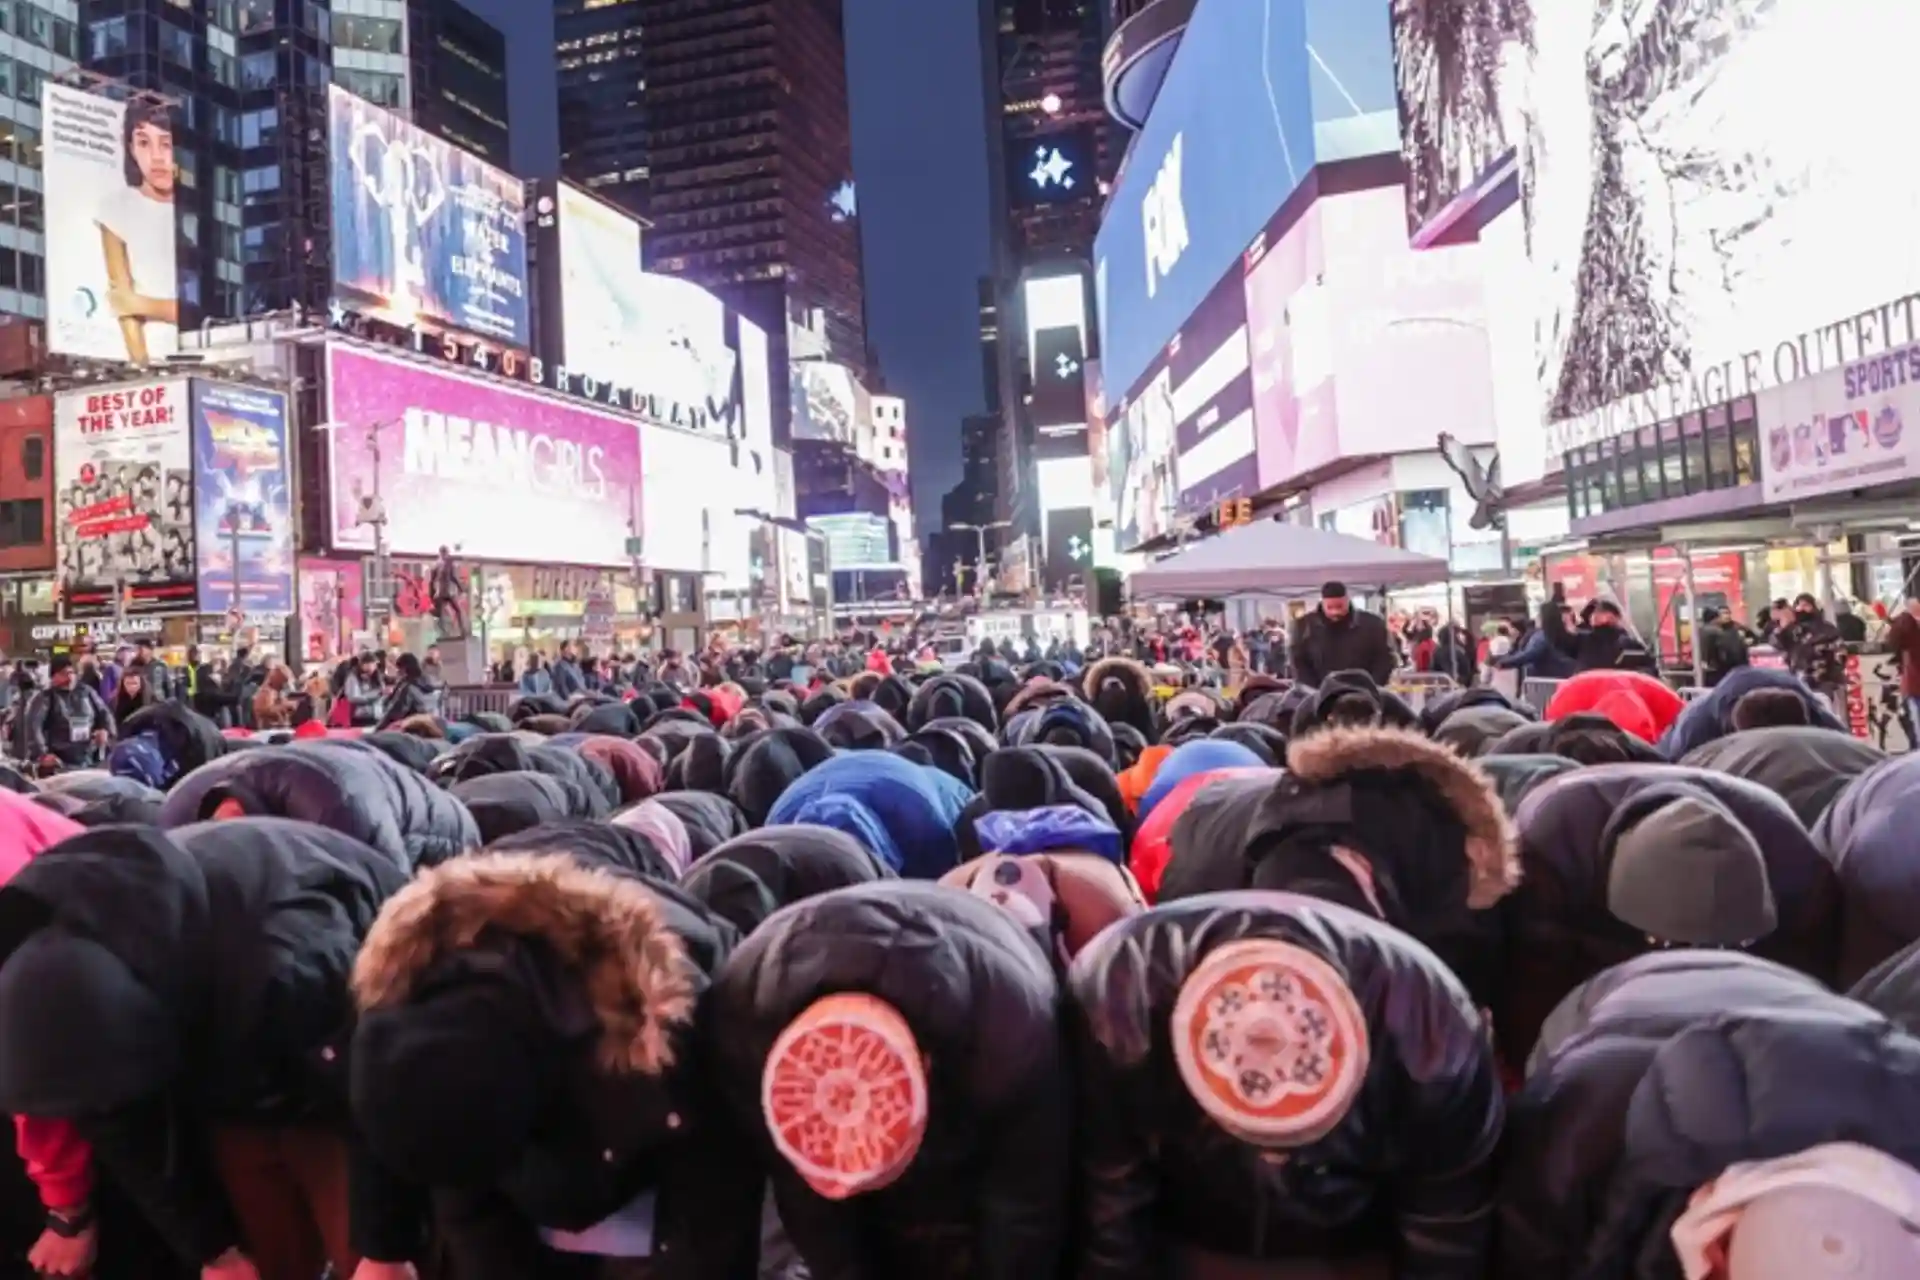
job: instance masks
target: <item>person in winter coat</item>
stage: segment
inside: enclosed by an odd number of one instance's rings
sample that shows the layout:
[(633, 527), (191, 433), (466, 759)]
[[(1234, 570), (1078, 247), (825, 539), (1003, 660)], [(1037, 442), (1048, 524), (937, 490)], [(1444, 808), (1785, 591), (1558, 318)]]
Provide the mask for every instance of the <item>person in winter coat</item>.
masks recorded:
[(1661, 680), (1638, 672), (1583, 668), (1582, 672), (1557, 687), (1543, 714), (1547, 721), (1557, 721), (1577, 713), (1594, 713), (1605, 717), (1620, 728), (1649, 744), (1656, 743), (1682, 713), (1687, 703)]
[(815, 824), (846, 832), (881, 858), (897, 874), (913, 879), (935, 879), (960, 862), (956, 826), (973, 792), (950, 775), (879, 752), (861, 752), (835, 757), (806, 773), (789, 786), (769, 812), (768, 821), (774, 824)]
[(1380, 687), (1389, 683), (1397, 665), (1384, 621), (1379, 616), (1352, 608), (1344, 584), (1330, 581), (1322, 586), (1320, 607), (1305, 614), (1295, 623), (1289, 647), (1295, 678), (1302, 683), (1316, 686), (1339, 671), (1363, 671)]
[(1498, 670), (1518, 670), (1522, 679), (1567, 679), (1578, 671), (1576, 660), (1579, 641), (1571, 626), (1571, 614), (1562, 602), (1549, 601), (1542, 609), (1538, 625), (1529, 630), (1506, 656), (1496, 659), (1493, 664)]
[[(1683, 757), (1679, 764), (1748, 779), (1779, 795), (1810, 830), (1814, 827), (1836, 798), (1856, 779), (1888, 758), (1886, 751), (1848, 734), (1802, 724), (1746, 729), (1712, 741)], [(1802, 704), (1789, 693), (1774, 691), (1788, 700), (1787, 705), (1803, 711)]]
[(1659, 740), (1658, 746), (1663, 757), (1676, 761), (1709, 742), (1735, 732), (1734, 711), (1748, 694), (1763, 690), (1787, 690), (1800, 699), (1808, 712), (1807, 723), (1843, 733), (1847, 730), (1829, 704), (1792, 673), (1775, 669), (1744, 667), (1730, 673), (1706, 695), (1687, 704)]
[(1359, 912), (1293, 895), (1228, 893), (1166, 904), (1111, 926), (1075, 958), (1068, 979), (1081, 1148), (1080, 1231), (1072, 1274), (1087, 1280), (1269, 1278), (1483, 1280), (1492, 1245), (1495, 1157), (1504, 1117), (1500, 1082), (1479, 1015), (1457, 978), (1407, 935)]
[(894, 878), (892, 871), (860, 843), (844, 833), (815, 825), (765, 826), (723, 844), (687, 868), (679, 883), (682, 890), (747, 937), (775, 912), (784, 907), (847, 886)]
[(380, 850), (405, 872), (452, 858), (480, 846), (479, 834), (471, 816), (457, 800), (379, 751), (354, 741), (294, 742), (228, 755), (183, 777), (169, 793), (161, 814), (161, 825), (170, 829), (208, 820), (230, 802), (243, 814), (292, 818), (332, 828)]
[(416, 716), (439, 717), (444, 709), (444, 687), (427, 677), (418, 658), (410, 653), (402, 653), (395, 662), (400, 679), (389, 695), (385, 708), (378, 721), (378, 727), (383, 729)]
[(1333, 726), (1380, 725), (1397, 728), (1410, 728), (1418, 723), (1418, 716), (1402, 698), (1379, 687), (1367, 673), (1356, 671), (1333, 672), (1322, 682), (1303, 691), (1288, 731), (1289, 738), (1300, 738), (1318, 729)]
[(32, 695), (23, 714), (26, 758), (48, 767), (85, 768), (97, 752), (103, 750), (114, 734), (114, 719), (98, 692), (77, 680), (70, 657), (55, 654), (49, 663), (49, 686)]
[(367, 1173), (364, 1198), (349, 1202), (354, 1143), (340, 1070), (353, 1024), (348, 967), (382, 904), (406, 879), (390, 859), (339, 832), (279, 819), (243, 818), (168, 831), (115, 826), (75, 836), (16, 873), (0, 897), (0, 1106), (16, 1116), (71, 1123), (91, 1147), (94, 1160), (182, 1261), (208, 1278), (313, 1277), (327, 1265), (350, 1277), (367, 1252), (415, 1248), (410, 1213)]
[(1666, 762), (1660, 751), (1604, 716), (1593, 712), (1579, 712), (1557, 720), (1516, 726), (1483, 747), (1482, 762), (1504, 756), (1554, 755), (1582, 765), (1641, 763), (1654, 764)]
[(1076, 955), (1113, 922), (1147, 909), (1139, 885), (1103, 844), (1108, 840), (1117, 846), (1119, 832), (1080, 810), (1040, 811), (989, 814), (980, 822), (981, 842), (991, 850), (945, 874), (939, 882), (985, 899), (1007, 911), (1055, 961), (1062, 975)]
[(1588, 626), (1579, 633), (1575, 664), (1579, 672), (1614, 670), (1629, 666), (1633, 658), (1646, 656), (1645, 645), (1627, 629), (1619, 606), (1606, 600), (1591, 602)]
[(1248, 889), (1288, 891), (1339, 903), (1401, 928), (1433, 949), (1483, 1005), (1490, 1004), (1507, 977), (1499, 916), (1489, 909), (1512, 891), (1520, 875), (1515, 829), (1491, 784), (1471, 763), (1409, 730), (1364, 728), (1327, 730), (1290, 744), (1286, 770), (1266, 786), (1256, 776), (1203, 790), (1175, 823), (1158, 899), (1161, 904), (1211, 893)]
[(565, 702), (586, 690), (584, 678), (576, 658), (572, 643), (568, 641), (562, 643), (558, 656), (553, 661), (550, 668), (553, 693)]
[(385, 700), (385, 691), (379, 676), (378, 661), (373, 654), (363, 652), (346, 674), (339, 693), (334, 702), (332, 721), (337, 727), (374, 727), (380, 722)]
[(126, 669), (120, 678), (117, 689), (110, 707), (116, 724), (124, 724), (128, 719), (155, 702), (157, 697), (155, 690), (149, 683), (149, 672), (147, 668), (134, 666)]
[(760, 1137), (783, 1225), (795, 1249), (817, 1280), (908, 1277), (924, 1280), (1021, 1280), (1058, 1275), (1068, 1234), (1072, 1123), (1068, 1065), (1060, 1027), (1058, 982), (1045, 956), (1010, 915), (988, 901), (933, 885), (885, 881), (841, 889), (788, 906), (768, 918), (733, 954), (714, 984), (720, 1081), (738, 1118)]
[(1920, 823), (1920, 754), (1907, 753), (1875, 766), (1848, 785), (1831, 804), (1814, 829), (1813, 838), (1838, 869), (1841, 901), (1841, 955), (1837, 976), (1840, 984), (1849, 984), (1920, 937), (1920, 871), (1913, 856), (1914, 834)]
[(716, 973), (736, 942), (735, 929), (674, 889), (599, 863), (584, 850), (478, 855), (422, 872), (383, 912), (355, 962), (354, 987), (361, 1011), (350, 1062), (353, 1117), (373, 1154), (394, 1176), (431, 1189), (436, 1229), (461, 1280), (499, 1280), (644, 1275), (651, 1280), (754, 1280), (764, 1174), (716, 1090), (719, 1051), (740, 1033), (710, 1011)]
[(292, 727), (294, 704), (292, 695), (293, 679), (291, 671), (285, 664), (276, 662), (269, 666), (262, 681), (252, 696), (253, 727), (260, 730), (286, 729)]
[[(1604, 971), (1569, 993), (1546, 1021), (1528, 1062), (1525, 1083), (1509, 1102), (1495, 1280), (1536, 1280), (1540, 1276), (1674, 1274), (1672, 1244), (1659, 1238), (1673, 1219), (1672, 1210), (1645, 1221), (1623, 1210), (1630, 1184), (1640, 1181), (1623, 1168), (1635, 1098), (1667, 1046), (1735, 1020), (1756, 1037), (1735, 1050), (1742, 1057), (1785, 1028), (1825, 1022), (1822, 1038), (1858, 1038), (1861, 1049), (1886, 1033), (1886, 1022), (1812, 978), (1752, 956), (1722, 951), (1680, 950), (1649, 953)], [(1837, 1113), (1824, 1076), (1818, 1089), (1785, 1091), (1777, 1118), (1814, 1141), (1823, 1140)], [(1673, 1102), (1697, 1110), (1706, 1124), (1721, 1122), (1742, 1109), (1736, 1093), (1706, 1092), (1713, 1076), (1688, 1082)], [(1668, 1265), (1649, 1268), (1635, 1260), (1663, 1255)], [(1821, 1270), (1790, 1269), (1777, 1275), (1817, 1276)], [(1812, 1144), (1806, 1138), (1771, 1155)]]
[[(16, 1150), (43, 1208), (45, 1223), (25, 1257), (36, 1273), (48, 1276), (84, 1276), (91, 1270), (98, 1251), (98, 1223), (90, 1199), (94, 1181), (91, 1154), (70, 1121), (19, 1116), (15, 1118)], [(84, 831), (82, 825), (15, 793), (0, 791), (0, 887), (5, 885), (43, 851)]]
[(1571, 990), (1597, 973), (1649, 951), (1685, 945), (1747, 951), (1827, 982), (1835, 976), (1839, 933), (1839, 887), (1833, 866), (1780, 797), (1738, 777), (1668, 765), (1626, 765), (1568, 773), (1539, 786), (1518, 812), (1523, 872), (1519, 888), (1507, 905), (1509, 979), (1493, 1009), (1498, 1042), (1510, 1062), (1529, 1051), (1548, 1012)]

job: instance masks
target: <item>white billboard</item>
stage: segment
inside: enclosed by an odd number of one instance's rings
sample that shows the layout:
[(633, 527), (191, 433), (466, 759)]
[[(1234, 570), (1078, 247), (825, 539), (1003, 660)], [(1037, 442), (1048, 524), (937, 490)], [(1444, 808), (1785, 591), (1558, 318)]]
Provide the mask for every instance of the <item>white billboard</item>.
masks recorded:
[(792, 439), (834, 442), (856, 447), (863, 434), (871, 433), (873, 417), (870, 398), (851, 368), (831, 360), (811, 360), (791, 362)]
[(53, 468), (56, 510), (56, 573), (64, 617), (73, 618), (113, 617), (123, 606), (127, 613), (193, 613), (197, 605), (191, 431), (187, 380), (145, 382), (66, 393), (56, 397)]
[(563, 183), (557, 186), (557, 207), (562, 285), (562, 359), (568, 370), (602, 381), (630, 384), (645, 381), (634, 376), (633, 355), (642, 334), (642, 228), (637, 220)]
[(49, 82), (42, 96), (48, 348), (52, 353), (141, 364), (160, 361), (177, 353), (178, 325), (173, 130), (169, 109), (162, 103), (117, 101)]
[(758, 522), (737, 512), (753, 509), (743, 477), (733, 466), (733, 452), (728, 443), (642, 423), (641, 430), (643, 489), (644, 562), (652, 568), (709, 574), (708, 585), (718, 590), (743, 590), (750, 587), (751, 536)]

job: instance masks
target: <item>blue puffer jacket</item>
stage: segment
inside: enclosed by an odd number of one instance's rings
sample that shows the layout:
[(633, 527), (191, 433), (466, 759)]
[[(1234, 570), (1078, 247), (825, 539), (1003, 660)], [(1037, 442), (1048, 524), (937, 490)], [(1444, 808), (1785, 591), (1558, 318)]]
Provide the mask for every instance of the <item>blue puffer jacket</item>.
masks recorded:
[(782, 794), (767, 817), (770, 825), (815, 824), (853, 835), (902, 877), (934, 880), (960, 863), (956, 826), (974, 792), (949, 774), (882, 752), (854, 752), (831, 759), (795, 780)]
[(1821, 727), (1844, 732), (1845, 727), (1830, 706), (1792, 672), (1770, 668), (1742, 667), (1729, 672), (1708, 694), (1688, 704), (1656, 745), (1668, 760), (1677, 761), (1700, 746), (1734, 732), (1732, 716), (1735, 703), (1748, 692), (1764, 688), (1788, 689), (1798, 694), (1808, 709), (1811, 723)]

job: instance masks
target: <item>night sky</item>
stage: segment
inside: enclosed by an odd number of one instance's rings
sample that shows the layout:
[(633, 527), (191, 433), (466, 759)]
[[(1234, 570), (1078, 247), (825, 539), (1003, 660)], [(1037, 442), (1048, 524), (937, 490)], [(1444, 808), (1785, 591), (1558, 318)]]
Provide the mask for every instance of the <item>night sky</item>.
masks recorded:
[[(908, 398), (912, 469), (920, 532), (934, 527), (940, 495), (959, 478), (959, 420), (985, 406), (977, 340), (976, 283), (989, 264), (985, 121), (976, 0), (845, 0), (856, 170), (864, 249), (869, 330), (891, 392)], [(508, 37), (516, 167), (524, 178), (555, 174), (558, 154), (551, 6), (529, 0), (465, 0), (469, 7), (503, 29)]]

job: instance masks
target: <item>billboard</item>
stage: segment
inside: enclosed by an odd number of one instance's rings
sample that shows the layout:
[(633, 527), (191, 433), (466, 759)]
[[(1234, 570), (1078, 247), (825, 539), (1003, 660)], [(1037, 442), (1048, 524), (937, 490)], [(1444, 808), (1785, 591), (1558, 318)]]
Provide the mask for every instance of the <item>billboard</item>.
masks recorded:
[(332, 263), (336, 296), (365, 313), (404, 326), (423, 320), (469, 332), (509, 346), (526, 348), (530, 338), (524, 193), (520, 180), (334, 85), (329, 88)]
[(1470, 444), (1493, 444), (1495, 407), (1480, 246), (1470, 244), (1418, 252), (1407, 245), (1402, 188), (1397, 185), (1327, 196), (1310, 208), (1248, 265), (1245, 307), (1253, 356), (1254, 417), (1259, 447), (1258, 486), (1263, 488), (1293, 480), (1338, 460), (1432, 449), (1441, 431)]
[(1090, 126), (1045, 133), (1017, 141), (1011, 139), (1006, 149), (1008, 190), (1016, 207), (1062, 203), (1079, 199), (1098, 199), (1098, 154), (1096, 134)]
[(641, 323), (626, 354), (627, 365), (638, 365), (653, 402), (649, 414), (662, 424), (689, 430), (707, 430), (730, 436), (737, 430), (737, 356), (727, 338), (727, 313), (723, 302), (699, 285), (671, 276), (642, 272), (635, 278)]
[[(392, 554), (431, 556), (442, 546), (456, 547), (463, 559), (518, 563), (623, 566), (630, 520), (640, 506), (641, 459), (638, 423), (553, 397), (340, 342), (327, 344), (330, 417), (339, 426), (327, 433), (331, 540), (336, 549), (373, 550), (373, 527), (363, 522), (363, 503), (379, 490), (387, 518), (386, 541)], [(378, 458), (368, 432), (377, 426)]]
[(635, 382), (631, 348), (637, 345), (643, 319), (639, 280), (642, 274), (642, 233), (639, 221), (561, 182), (554, 193), (561, 286), (560, 361), (571, 370), (603, 381)]
[(1102, 356), (1111, 386), (1133, 386), (1217, 282), (1317, 164), (1397, 149), (1391, 40), (1385, 6), (1342, 0), (1199, 0), (1108, 206), (1095, 247)]
[(1920, 474), (1920, 343), (1912, 345), (1756, 396), (1757, 429), (1764, 440), (1763, 493), (1768, 503), (1786, 502), (1910, 479)]
[(709, 572), (718, 576), (710, 585), (726, 590), (742, 589), (749, 562), (749, 543), (757, 522), (737, 512), (758, 507), (748, 478), (736, 467), (730, 443), (643, 423), (641, 430), (643, 464), (644, 558), (647, 566), (686, 572)]
[(56, 397), (53, 458), (55, 480), (57, 581), (64, 616), (71, 619), (113, 617), (121, 606), (129, 614), (192, 614), (195, 610), (196, 571), (194, 551), (193, 476), (187, 380), (145, 382), (62, 394)]
[(48, 350), (56, 354), (146, 364), (175, 355), (178, 343), (175, 184), (172, 120), (164, 103), (117, 101), (49, 82), (42, 93), (42, 119)]
[(1090, 508), (1082, 506), (1049, 510), (1045, 516), (1045, 580), (1049, 587), (1062, 587), (1075, 577), (1084, 578), (1093, 570), (1093, 514)]
[(276, 392), (195, 379), (190, 393), (195, 471), (194, 497), (199, 613), (224, 614), (236, 604), (246, 615), (285, 615), (294, 612), (294, 538), (286, 399)]
[[(1535, 422), (1550, 424), (1544, 454), (1552, 467), (1568, 449), (1768, 390), (1919, 337), (1890, 306), (1920, 289), (1920, 248), (1910, 231), (1920, 213), (1920, 171), (1886, 163), (1884, 149), (1856, 123), (1901, 112), (1908, 51), (1920, 37), (1920, 8), (1779, 0), (1775, 4), (1645, 5), (1624, 16), (1611, 0), (1509, 6), (1470, 41), (1401, 27), (1398, 43), (1434, 60), (1434, 76), (1457, 87), (1435, 104), (1441, 128), (1512, 143), (1528, 278), (1511, 305), (1527, 309), (1535, 346), (1530, 377)], [(1787, 84), (1848, 84), (1844, 98), (1781, 92)]]
[(892, 554), (892, 522), (886, 517), (862, 512), (809, 517), (805, 524), (825, 536), (830, 566), (834, 572), (899, 568)]
[[(1486, 185), (1507, 168), (1515, 144), (1525, 127), (1521, 114), (1535, 21), (1532, 3), (1478, 5), (1469, 13), (1427, 0), (1391, 0), (1390, 11), (1396, 90), (1402, 148), (1407, 174), (1405, 215), (1413, 234), (1424, 241), (1444, 231), (1486, 193)], [(1591, 19), (1592, 5), (1577, 0), (1560, 8), (1582, 10)]]
[(748, 489), (740, 505), (757, 507), (771, 514), (778, 514), (773, 435), (773, 395), (769, 336), (757, 325), (741, 317), (737, 319), (740, 380), (737, 462)]
[(1199, 512), (1220, 496), (1250, 496), (1257, 488), (1245, 293), (1237, 270), (1222, 280), (1133, 387), (1106, 415), (1106, 472), (1114, 513), (1116, 544), (1125, 550), (1171, 531), (1177, 516)]
[(789, 365), (794, 440), (824, 441), (855, 445), (873, 421), (869, 395), (851, 368), (836, 362), (821, 360), (795, 360)]

